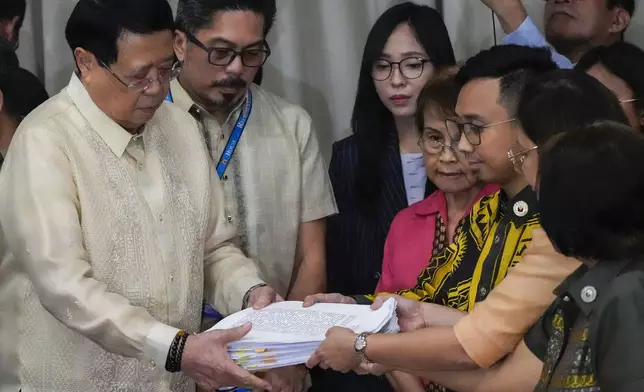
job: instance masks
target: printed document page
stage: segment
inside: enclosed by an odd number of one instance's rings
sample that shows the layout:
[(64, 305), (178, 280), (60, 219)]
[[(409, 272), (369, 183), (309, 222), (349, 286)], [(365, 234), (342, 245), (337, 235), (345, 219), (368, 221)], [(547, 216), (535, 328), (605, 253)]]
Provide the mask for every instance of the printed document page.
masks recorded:
[(390, 299), (380, 309), (373, 311), (368, 305), (337, 304), (321, 303), (308, 308), (302, 307), (302, 302), (294, 301), (274, 303), (261, 310), (247, 309), (227, 317), (214, 326), (211, 330), (228, 329), (242, 325), (247, 322), (252, 322), (251, 332), (240, 341), (232, 343), (231, 348), (239, 349), (245, 346), (252, 349), (254, 342), (283, 344), (303, 342), (320, 342), (325, 339), (325, 335), (328, 329), (337, 326), (352, 329), (355, 333), (370, 332), (377, 332), (389, 325), (391, 320), (397, 324), (395, 313), (396, 304), (394, 299)]

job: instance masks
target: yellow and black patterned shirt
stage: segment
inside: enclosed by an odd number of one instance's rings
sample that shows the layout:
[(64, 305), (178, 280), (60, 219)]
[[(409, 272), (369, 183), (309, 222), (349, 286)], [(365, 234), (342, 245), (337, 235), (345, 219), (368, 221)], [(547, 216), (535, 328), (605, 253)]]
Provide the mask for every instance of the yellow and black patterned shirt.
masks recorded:
[(406, 297), (426, 302), (431, 302), (471, 312), (475, 303), (483, 300), (492, 289), (504, 279), (509, 269), (520, 261), (523, 253), (532, 239), (532, 231), (540, 226), (536, 196), (530, 187), (526, 188), (510, 201), (502, 190), (484, 197), (475, 204), (456, 240), (441, 253), (431, 258), (428, 267), (420, 274), (416, 287), (397, 293)]

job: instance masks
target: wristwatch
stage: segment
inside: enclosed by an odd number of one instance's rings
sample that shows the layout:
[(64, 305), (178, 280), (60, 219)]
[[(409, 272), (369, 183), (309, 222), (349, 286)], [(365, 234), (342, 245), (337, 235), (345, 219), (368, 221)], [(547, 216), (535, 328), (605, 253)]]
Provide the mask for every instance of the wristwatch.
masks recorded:
[(362, 333), (357, 336), (357, 337), (354, 344), (354, 348), (356, 352), (360, 358), (363, 363), (370, 363), (371, 361), (366, 357), (367, 339), (367, 337), (371, 334), (367, 333)]

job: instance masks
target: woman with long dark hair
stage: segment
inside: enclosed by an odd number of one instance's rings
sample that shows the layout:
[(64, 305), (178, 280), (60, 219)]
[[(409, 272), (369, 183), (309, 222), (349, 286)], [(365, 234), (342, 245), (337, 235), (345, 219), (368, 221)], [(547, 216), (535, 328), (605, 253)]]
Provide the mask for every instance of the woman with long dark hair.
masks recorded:
[[(351, 123), (352, 135), (334, 144), (330, 168), (330, 175), (340, 213), (328, 220), (327, 227), (327, 287), (330, 292), (338, 292), (346, 295), (373, 292), (381, 276), (384, 243), (391, 223), (398, 212), (431, 194), (437, 188), (427, 179), (414, 116), (417, 110), (417, 99), (422, 89), (436, 71), (456, 63), (449, 35), (441, 16), (435, 9), (407, 2), (390, 8), (377, 20), (368, 36), (363, 55), (355, 103)], [(357, 380), (349, 375), (328, 374), (315, 378), (314, 389), (322, 391), (391, 390), (385, 379)]]

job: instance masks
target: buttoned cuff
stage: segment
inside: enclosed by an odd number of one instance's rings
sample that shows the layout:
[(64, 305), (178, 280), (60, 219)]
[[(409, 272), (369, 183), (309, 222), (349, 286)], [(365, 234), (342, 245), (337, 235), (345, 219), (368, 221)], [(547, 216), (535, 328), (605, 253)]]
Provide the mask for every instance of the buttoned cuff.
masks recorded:
[(160, 323), (154, 325), (146, 337), (143, 352), (143, 356), (142, 360), (151, 366), (156, 368), (165, 370), (165, 365), (170, 348), (179, 330), (179, 329)]

